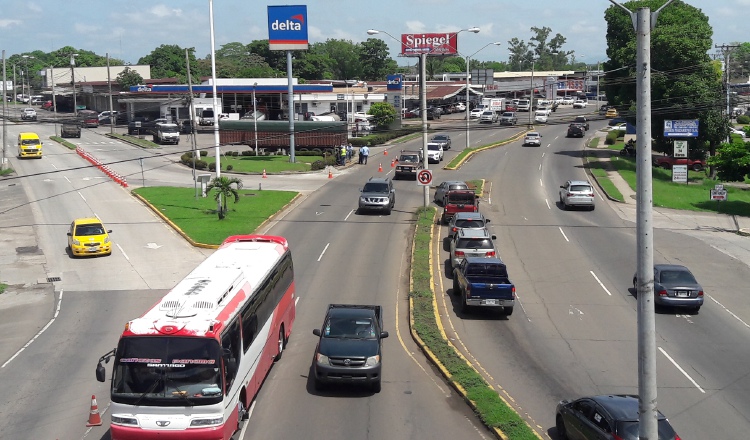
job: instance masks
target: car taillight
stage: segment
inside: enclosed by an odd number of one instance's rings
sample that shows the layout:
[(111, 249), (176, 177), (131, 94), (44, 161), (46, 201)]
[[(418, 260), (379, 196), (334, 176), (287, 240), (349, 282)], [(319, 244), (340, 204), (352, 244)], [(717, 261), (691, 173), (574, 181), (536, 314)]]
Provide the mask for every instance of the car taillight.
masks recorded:
[(467, 284), (465, 291), (467, 299), (471, 297), (471, 284)]
[(452, 233), (453, 231), (454, 233), (458, 231), (458, 228), (457, 227), (453, 227), (452, 229)]
[(698, 297), (702, 297), (704, 296), (704, 292), (702, 290), (698, 292)]
[(663, 289), (664, 290), (662, 290), (657, 293), (661, 296), (668, 296), (668, 295), (667, 291)]
[(492, 257), (496, 256), (496, 252), (494, 251), (490, 251), (485, 254), (486, 257)]
[(681, 439), (678, 434), (675, 433), (675, 440), (681, 440)]
[(461, 257), (465, 256), (465, 253), (462, 251), (455, 251), (455, 256), (457, 257)]
[(516, 298), (516, 290), (514, 285), (511, 290), (512, 294), (512, 299), (515, 300)]

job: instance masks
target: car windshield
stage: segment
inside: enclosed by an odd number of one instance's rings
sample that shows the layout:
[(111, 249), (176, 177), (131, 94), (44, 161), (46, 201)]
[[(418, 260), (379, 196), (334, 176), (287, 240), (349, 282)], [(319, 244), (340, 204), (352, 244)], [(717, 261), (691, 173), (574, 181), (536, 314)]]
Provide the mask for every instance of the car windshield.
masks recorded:
[(590, 186), (586, 185), (571, 185), (569, 191), (574, 192), (590, 192), (592, 191)]
[(680, 271), (669, 270), (665, 271), (662, 271), (660, 275), (660, 283), (677, 284), (697, 284), (697, 282), (690, 272), (684, 271)]
[(105, 233), (104, 227), (100, 224), (87, 224), (81, 225), (76, 226), (74, 236), (86, 236), (101, 235)]
[(179, 131), (178, 127), (175, 125), (170, 125), (168, 126), (162, 126), (162, 128), (161, 130), (166, 133), (178, 133)]
[(215, 339), (206, 338), (171, 337), (148, 336), (122, 338), (118, 346), (112, 382), (112, 401), (149, 406), (167, 404), (184, 406), (216, 403), (221, 400), (223, 386), (220, 372), (221, 360), (221, 349)]
[(40, 140), (38, 139), (24, 139), (21, 141), (21, 145), (26, 146), (35, 146), (40, 144)]
[[(620, 421), (616, 423), (616, 427), (615, 427), (617, 435), (624, 440), (637, 440), (639, 437), (639, 423), (636, 421)], [(658, 439), (675, 439), (676, 433), (666, 419), (660, 419), (658, 422)]]
[(513, 115), (513, 113), (509, 112), (503, 113), (502, 117), (512, 117)]
[(448, 137), (443, 135), (437, 135), (433, 137), (433, 140), (438, 141), (447, 141), (448, 139)]
[(449, 204), (473, 204), (475, 200), (475, 195), (471, 193), (460, 193), (450, 194), (449, 192), (447, 199)]
[(487, 250), (494, 249), (494, 246), (491, 239), (485, 238), (459, 238), (456, 244), (456, 248), (465, 249), (483, 249)]
[(428, 150), (437, 151), (438, 151), (441, 149), (441, 145), (439, 144), (428, 144)]
[(388, 192), (388, 185), (385, 183), (366, 183), (363, 189), (363, 192), (379, 193), (383, 193)]
[(360, 338), (376, 339), (376, 330), (372, 319), (368, 318), (338, 317), (330, 317), (326, 323), (324, 329), (323, 336), (329, 338), (362, 339)]
[(528, 138), (535, 138), (540, 136), (539, 133), (529, 133), (525, 136)]
[(399, 157), (399, 162), (415, 163), (419, 162), (418, 156), (416, 155), (403, 155)]
[(449, 186), (449, 190), (464, 190), (468, 189), (468, 186), (464, 184), (453, 184)]
[(493, 113), (490, 111), (485, 111), (484, 113), (483, 111), (483, 116), (492, 116)]
[(480, 228), (484, 227), (484, 222), (478, 219), (456, 219), (455, 226), (459, 228)]

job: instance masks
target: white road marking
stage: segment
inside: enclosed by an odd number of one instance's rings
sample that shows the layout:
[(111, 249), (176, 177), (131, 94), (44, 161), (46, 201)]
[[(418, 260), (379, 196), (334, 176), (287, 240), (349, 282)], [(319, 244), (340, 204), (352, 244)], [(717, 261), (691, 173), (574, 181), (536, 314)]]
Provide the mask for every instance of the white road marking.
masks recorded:
[(542, 155), (542, 157), (543, 159), (546, 153), (543, 152)]
[(491, 195), (492, 187), (492, 182), (489, 183), (488, 198), (488, 204), (491, 205), (492, 203)]
[(126, 259), (126, 260), (130, 261), (128, 256), (127, 255), (124, 251), (119, 244), (116, 244), (116, 245), (120, 251)]
[(54, 164), (53, 162), (52, 164), (51, 164), (53, 168), (58, 169)]
[(64, 176), (65, 180), (69, 182), (67, 183), (73, 183), (66, 177), (68, 176)]
[(51, 326), (59, 315), (61, 308), (61, 304), (63, 296), (63, 290), (61, 289), (60, 294), (54, 315), (48, 323), (30, 340), (9, 359), (4, 363), (0, 366), (0, 370), (5, 367), (21, 353), (27, 348), (45, 331)]
[(86, 201), (85, 197), (78, 191), (77, 192), (81, 198), (85, 201)]
[(548, 199), (545, 198), (545, 202), (549, 210), (550, 209), (551, 211), (551, 205), (549, 203)]
[(565, 233), (563, 231), (561, 227), (559, 227), (559, 229), (561, 233), (567, 242), (571, 241), (567, 238), (567, 237)]
[(611, 293), (604, 285), (593, 271), (590, 271), (591, 274), (596, 280), (602, 288), (609, 296), (612, 296)]
[(713, 301), (721, 307), (728, 313), (733, 317), (736, 319), (746, 327), (750, 329), (750, 325), (726, 307), (713, 297), (709, 295), (703, 294), (707, 296)]
[(323, 256), (328, 248), (330, 244), (331, 243), (327, 243), (324, 249), (320, 255), (317, 261), (320, 262)]
[(584, 314), (584, 312), (577, 308), (571, 305), (569, 311), (569, 315), (575, 315), (577, 314), (579, 318), (579, 320), (580, 320), (584, 319), (582, 317)]
[(157, 249), (163, 246), (156, 244), (158, 243), (150, 242), (146, 244), (145, 247), (149, 249)]
[(540, 181), (540, 186), (544, 187), (543, 186), (543, 183), (541, 177), (539, 181)]
[(542, 167), (542, 165), (540, 162), (538, 169), (541, 171)]
[[(93, 427), (89, 427), (85, 432), (82, 438), (85, 439), (88, 435), (96, 426), (91, 426)], [(103, 416), (108, 410), (110, 408), (111, 402), (106, 405), (106, 407), (100, 412), (100, 416)]]
[(248, 411), (248, 418), (249, 419), (244, 422), (243, 427), (240, 432), (240, 435), (236, 438), (240, 439), (244, 439), (245, 437), (245, 432), (250, 423), (249, 422), (255, 407), (257, 401), (255, 400), (254, 399)]
[(667, 353), (662, 347), (658, 347), (659, 351), (688, 379), (696, 388), (705, 394), (705, 390), (700, 387), (697, 383), (671, 356), (670, 357)]
[(551, 145), (552, 144), (548, 144), (546, 148), (549, 148)]
[(344, 221), (348, 220), (348, 219), (355, 210), (353, 208), (347, 215), (344, 220)]

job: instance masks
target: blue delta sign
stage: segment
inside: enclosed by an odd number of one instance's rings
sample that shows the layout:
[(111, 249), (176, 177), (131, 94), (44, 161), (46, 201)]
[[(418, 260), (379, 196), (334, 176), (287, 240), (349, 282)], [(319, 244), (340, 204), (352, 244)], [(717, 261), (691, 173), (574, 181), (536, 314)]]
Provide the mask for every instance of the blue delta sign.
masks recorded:
[(699, 120), (664, 120), (664, 137), (698, 137), (699, 133)]
[(268, 6), (269, 50), (308, 50), (308, 37), (307, 12), (306, 5), (296, 5), (290, 6)]
[(387, 91), (395, 91), (402, 90), (403, 78), (401, 74), (396, 74), (392, 75), (387, 75)]

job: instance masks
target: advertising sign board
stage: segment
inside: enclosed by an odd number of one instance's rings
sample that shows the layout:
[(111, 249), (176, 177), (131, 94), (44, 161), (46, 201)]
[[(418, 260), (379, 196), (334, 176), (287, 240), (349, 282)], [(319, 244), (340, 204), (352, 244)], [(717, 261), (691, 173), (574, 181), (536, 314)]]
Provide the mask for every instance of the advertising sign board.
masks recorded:
[(395, 74), (391, 75), (387, 75), (387, 91), (398, 91), (402, 90), (403, 80), (403, 76), (400, 74)]
[(308, 50), (308, 36), (307, 13), (306, 5), (285, 5), (283, 6), (267, 6), (268, 16), (269, 46), (270, 50)]
[(672, 165), (672, 181), (679, 183), (688, 183), (688, 165)]
[(699, 131), (699, 120), (664, 120), (664, 137), (698, 137)]
[(688, 148), (687, 141), (683, 140), (674, 140), (674, 157), (679, 158), (688, 158)]
[(726, 201), (727, 199), (727, 192), (723, 187), (723, 185), (716, 185), (715, 188), (710, 190), (710, 199), (716, 201)]
[(402, 46), (401, 55), (406, 56), (417, 56), (424, 53), (430, 55), (458, 55), (457, 44), (457, 33), (422, 33), (420, 34), (402, 34), (401, 37)]

